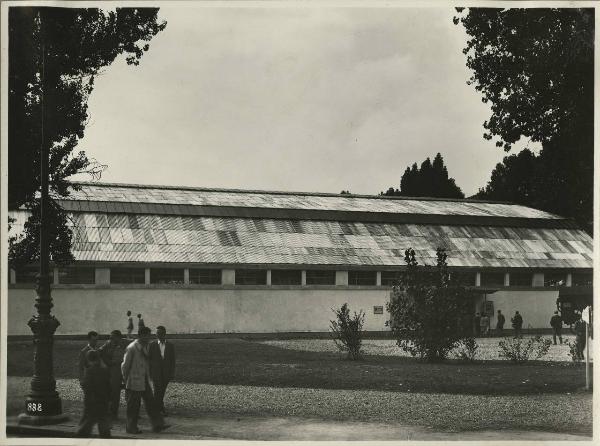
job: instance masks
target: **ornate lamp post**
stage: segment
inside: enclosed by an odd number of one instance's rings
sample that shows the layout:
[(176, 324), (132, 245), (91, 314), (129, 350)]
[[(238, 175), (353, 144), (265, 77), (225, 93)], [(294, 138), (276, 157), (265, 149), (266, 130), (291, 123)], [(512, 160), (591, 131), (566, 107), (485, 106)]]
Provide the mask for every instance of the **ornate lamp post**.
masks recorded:
[(31, 384), (31, 390), (25, 401), (25, 413), (19, 414), (19, 422), (25, 424), (52, 424), (67, 420), (67, 416), (62, 414), (62, 403), (56, 388), (56, 382), (53, 375), (53, 336), (60, 323), (54, 316), (50, 314), (53, 306), (50, 287), (51, 279), (49, 264), (49, 245), (48, 222), (49, 194), (49, 145), (44, 136), (44, 97), (45, 91), (44, 76), (45, 50), (43, 28), (43, 9), (39, 12), (40, 22), (40, 33), (42, 53), (41, 89), (41, 140), (40, 177), (41, 191), (40, 206), (41, 210), (40, 219), (40, 270), (37, 280), (35, 306), (37, 310), (37, 315), (32, 316), (28, 323), (33, 333), (34, 349), (34, 372)]

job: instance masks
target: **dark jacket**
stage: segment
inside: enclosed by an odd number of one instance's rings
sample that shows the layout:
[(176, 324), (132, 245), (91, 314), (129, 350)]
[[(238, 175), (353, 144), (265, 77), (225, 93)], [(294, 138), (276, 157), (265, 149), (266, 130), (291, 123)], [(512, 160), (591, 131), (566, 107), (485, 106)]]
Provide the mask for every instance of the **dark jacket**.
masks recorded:
[(110, 381), (109, 372), (107, 368), (100, 365), (92, 365), (86, 369), (82, 383), (84, 394), (84, 405), (89, 410), (100, 412), (97, 415), (107, 410), (107, 406), (110, 394)]
[(168, 382), (173, 379), (175, 370), (175, 350), (173, 344), (168, 341), (165, 341), (165, 347), (164, 358), (161, 356), (160, 347), (157, 339), (150, 343), (149, 348), (150, 376), (151, 375), (153, 382)]
[(556, 329), (562, 328), (563, 322), (562, 324), (562, 319), (560, 315), (553, 315), (550, 320), (550, 326)]
[(93, 350), (88, 343), (84, 348), (80, 350), (78, 361), (78, 372), (80, 384), (83, 386), (83, 381), (85, 374), (86, 369), (90, 366), (86, 358), (87, 352)]
[(99, 348), (98, 351), (104, 364), (108, 367), (111, 378), (111, 384), (120, 386), (122, 381), (121, 365), (124, 357), (125, 349), (121, 344), (116, 345), (109, 342), (107, 342)]
[(497, 328), (503, 328), (503, 327), (505, 323), (505, 316), (501, 313), (497, 315), (497, 325), (496, 323)]
[(523, 322), (522, 316), (520, 314), (516, 314), (511, 320), (513, 328), (521, 329)]

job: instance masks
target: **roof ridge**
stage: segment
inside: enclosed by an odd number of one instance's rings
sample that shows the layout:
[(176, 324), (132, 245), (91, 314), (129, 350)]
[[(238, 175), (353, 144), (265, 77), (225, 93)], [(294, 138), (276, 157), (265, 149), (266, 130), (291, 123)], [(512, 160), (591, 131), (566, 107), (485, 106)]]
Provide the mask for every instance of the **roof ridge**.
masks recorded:
[(386, 200), (433, 201), (475, 203), (484, 203), (523, 206), (515, 203), (505, 201), (485, 200), (469, 198), (462, 198), (416, 197), (379, 195), (355, 194), (341, 194), (322, 192), (279, 191), (251, 189), (219, 188), (184, 186), (176, 186), (124, 183), (81, 181), (72, 181), (69, 183), (88, 186), (115, 187), (146, 189), (181, 190), (193, 191), (216, 192), (253, 193), (275, 195), (288, 195), (311, 196), (346, 198), (360, 198)]

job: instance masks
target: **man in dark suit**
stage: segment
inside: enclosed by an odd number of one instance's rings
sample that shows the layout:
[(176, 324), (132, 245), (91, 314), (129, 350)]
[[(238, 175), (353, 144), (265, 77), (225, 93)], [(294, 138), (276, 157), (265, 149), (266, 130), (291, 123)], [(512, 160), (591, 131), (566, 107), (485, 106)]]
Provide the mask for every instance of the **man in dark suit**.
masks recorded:
[(87, 352), (97, 349), (98, 339), (98, 333), (95, 331), (91, 331), (87, 333), (88, 344), (80, 351), (79, 356), (78, 367), (79, 381), (82, 388), (83, 388), (83, 381), (85, 374), (86, 369), (90, 366), (90, 364), (87, 359)]
[(154, 385), (154, 396), (156, 405), (163, 415), (167, 414), (163, 401), (167, 386), (174, 376), (175, 366), (175, 350), (173, 344), (166, 340), (166, 330), (164, 326), (158, 326), (156, 331), (157, 339), (150, 344), (149, 349), (150, 372)]

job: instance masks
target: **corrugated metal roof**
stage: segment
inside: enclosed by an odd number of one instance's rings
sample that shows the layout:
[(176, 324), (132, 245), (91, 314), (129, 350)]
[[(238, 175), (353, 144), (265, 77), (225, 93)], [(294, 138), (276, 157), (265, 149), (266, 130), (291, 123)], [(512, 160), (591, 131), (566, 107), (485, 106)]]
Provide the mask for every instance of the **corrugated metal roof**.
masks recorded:
[[(77, 183), (83, 188), (79, 191), (73, 191), (68, 200), (104, 203), (134, 203), (136, 209), (140, 209), (140, 204), (155, 205), (146, 208), (146, 212), (168, 213), (175, 214), (172, 210), (160, 209), (160, 205), (174, 205), (247, 209), (254, 208), (324, 211), (359, 212), (401, 214), (420, 214), (454, 216), (492, 217), (538, 219), (560, 219), (560, 217), (538, 210), (519, 205), (479, 201), (389, 197), (279, 192), (224, 190), (192, 188), (179, 188), (154, 186), (125, 185), (94, 183)], [(124, 209), (116, 208), (116, 212), (129, 212)]]
[[(410, 247), (414, 249), (421, 264), (435, 264), (435, 248), (444, 247), (447, 251), (450, 266), (469, 267), (592, 268), (593, 241), (585, 232), (575, 229), (558, 229), (506, 228), (465, 225), (461, 226), (295, 220), (154, 215), (132, 216), (122, 214), (85, 213), (73, 214), (74, 245), (73, 252), (77, 260), (108, 262), (180, 262), (229, 264), (248, 263), (313, 265), (386, 266), (404, 266), (404, 250)], [(26, 211), (10, 212), (17, 220), (10, 233), (22, 231), (26, 218)]]

